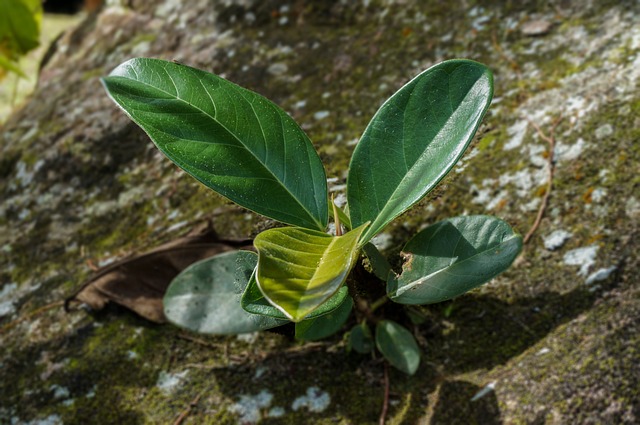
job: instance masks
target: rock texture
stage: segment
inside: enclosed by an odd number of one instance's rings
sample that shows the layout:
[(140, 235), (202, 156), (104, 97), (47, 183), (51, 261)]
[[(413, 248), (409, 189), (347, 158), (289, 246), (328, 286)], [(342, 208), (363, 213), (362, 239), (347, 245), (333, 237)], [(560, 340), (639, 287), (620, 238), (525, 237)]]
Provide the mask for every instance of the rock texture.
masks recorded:
[[(229, 204), (178, 171), (108, 99), (98, 79), (120, 63), (136, 55), (172, 59), (217, 73), (276, 101), (301, 123), (319, 150), (334, 192), (342, 193), (350, 152), (377, 106), (411, 77), (440, 60), (464, 56), (490, 65), (495, 74), (496, 98), (475, 145), (437, 195), (397, 220), (380, 239), (392, 254), (420, 226), (454, 214), (489, 213), (505, 218), (524, 235), (532, 225), (547, 188), (551, 154), (556, 167), (545, 217), (514, 268), (470, 295), (425, 309), (429, 321), (414, 330), (425, 352), (420, 371), (410, 378), (392, 370), (388, 423), (455, 424), (632, 424), (640, 422), (639, 310), (640, 134), (640, 5), (637, 1), (457, 2), (394, 0), (335, 1), (231, 0), (223, 1), (108, 1), (104, 8), (58, 40), (52, 57), (43, 67), (37, 91), (0, 129), (0, 423), (51, 424), (104, 424), (173, 423), (183, 414), (182, 423), (377, 424), (383, 398), (383, 366), (379, 360), (346, 353), (338, 337), (324, 343), (300, 346), (280, 335), (264, 334), (224, 338), (190, 336), (172, 327), (151, 324), (118, 307), (94, 316), (81, 312), (64, 313), (59, 302), (91, 274), (91, 269), (170, 240), (208, 217), (226, 238), (247, 238), (270, 223)], [(553, 136), (557, 142), (553, 153), (545, 138)]]

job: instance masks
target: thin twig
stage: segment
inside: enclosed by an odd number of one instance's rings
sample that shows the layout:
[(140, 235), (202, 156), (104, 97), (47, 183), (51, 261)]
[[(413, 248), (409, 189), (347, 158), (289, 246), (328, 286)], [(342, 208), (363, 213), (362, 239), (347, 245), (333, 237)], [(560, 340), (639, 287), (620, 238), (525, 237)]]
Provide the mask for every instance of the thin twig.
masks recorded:
[(536, 123), (527, 118), (527, 120), (535, 129), (538, 132), (539, 136), (549, 144), (549, 154), (548, 158), (549, 168), (549, 173), (546, 191), (544, 195), (535, 220), (532, 226), (523, 239), (523, 244), (527, 244), (540, 225), (542, 219), (549, 202), (549, 200), (553, 186), (553, 182), (555, 170), (555, 160), (554, 158), (556, 141), (555, 138), (555, 131), (557, 127), (562, 120), (562, 114), (553, 122), (548, 136), (546, 135)]
[(172, 425), (181, 425), (181, 424), (188, 416), (191, 413), (192, 409), (196, 407), (204, 391), (200, 393), (189, 403), (189, 404), (186, 408), (179, 416)]
[(0, 329), (0, 335), (11, 329), (22, 322), (28, 319), (32, 318), (41, 314), (47, 311), (57, 307), (61, 307), (64, 305), (64, 301), (59, 301), (52, 303), (39, 308), (23, 316), (18, 318), (15, 320), (10, 322), (1, 328)]
[(389, 401), (390, 383), (389, 385), (388, 366), (386, 360), (383, 364), (384, 364), (384, 397), (382, 409), (379, 420), (379, 425), (385, 425), (385, 422), (388, 409)]
[(175, 336), (179, 339), (180, 339), (192, 342), (206, 347), (213, 348), (223, 348), (225, 344), (214, 343), (206, 341), (202, 339), (190, 336), (186, 334), (179, 334)]
[(506, 54), (498, 42), (497, 37), (495, 31), (492, 31), (491, 37), (492, 45), (494, 49), (502, 59), (506, 61), (514, 71), (519, 78), (521, 73), (520, 68), (517, 62), (516, 62), (508, 56)]

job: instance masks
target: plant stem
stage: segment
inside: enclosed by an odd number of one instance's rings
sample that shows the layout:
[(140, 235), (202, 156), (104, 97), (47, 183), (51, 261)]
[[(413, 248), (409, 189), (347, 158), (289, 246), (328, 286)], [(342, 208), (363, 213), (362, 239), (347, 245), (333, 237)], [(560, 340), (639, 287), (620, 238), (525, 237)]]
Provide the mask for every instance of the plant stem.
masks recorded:
[(384, 395), (382, 411), (379, 420), (379, 425), (385, 425), (386, 417), (388, 409), (389, 399), (389, 387), (388, 366), (386, 360), (384, 363)]
[(331, 198), (331, 202), (333, 210), (334, 219), (335, 225), (335, 230), (336, 236), (342, 236), (342, 229), (337, 207), (334, 201), (334, 196), (332, 193)]
[(369, 308), (369, 312), (372, 313), (387, 302), (389, 299), (387, 295), (385, 295), (380, 298), (372, 303)]

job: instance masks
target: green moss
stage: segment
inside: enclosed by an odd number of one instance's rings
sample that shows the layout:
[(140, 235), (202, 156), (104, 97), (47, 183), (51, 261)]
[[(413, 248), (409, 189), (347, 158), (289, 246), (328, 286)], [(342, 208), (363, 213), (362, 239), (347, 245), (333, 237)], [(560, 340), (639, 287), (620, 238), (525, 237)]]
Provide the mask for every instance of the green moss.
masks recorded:
[(84, 81), (90, 80), (94, 80), (104, 76), (104, 69), (100, 67), (101, 68), (97, 68), (83, 72), (81, 79)]

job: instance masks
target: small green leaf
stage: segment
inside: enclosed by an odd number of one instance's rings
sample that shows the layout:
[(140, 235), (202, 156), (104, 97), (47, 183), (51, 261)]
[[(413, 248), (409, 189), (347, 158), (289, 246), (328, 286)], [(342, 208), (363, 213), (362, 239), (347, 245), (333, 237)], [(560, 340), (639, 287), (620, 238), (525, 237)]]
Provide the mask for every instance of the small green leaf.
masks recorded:
[(170, 322), (180, 327), (196, 332), (210, 334), (234, 334), (251, 332), (276, 327), (288, 321), (247, 313), (240, 305), (240, 298), (257, 263), (257, 254), (247, 251), (235, 251), (224, 253), (195, 263), (187, 268), (174, 279), (168, 288), (163, 300), (165, 315)]
[(356, 227), (370, 220), (371, 224), (362, 238), (363, 243), (368, 241), (391, 221), (416, 203), (438, 184), (461, 157), (472, 139), (491, 101), (493, 89), (492, 73), (484, 65), (468, 60), (449, 60), (431, 67), (409, 82), (383, 104), (366, 128), (352, 156), (347, 183), (348, 204), (352, 225)]
[(348, 343), (350, 348), (361, 354), (366, 354), (371, 352), (374, 348), (374, 344), (373, 337), (369, 328), (366, 323), (363, 322), (353, 327), (349, 334), (349, 339)]
[(265, 98), (213, 74), (175, 63), (153, 59), (137, 58), (121, 64), (103, 82), (108, 93), (132, 120), (142, 127), (161, 151), (176, 164), (205, 185), (243, 207), (285, 223), (324, 231), (328, 221), (328, 211), (326, 178), (323, 166), (309, 139), (293, 119), (280, 108)]
[(460, 216), (439, 222), (423, 230), (408, 242), (404, 249), (405, 262), (401, 276), (390, 275), (387, 290), (390, 297), (393, 301), (404, 304), (426, 304), (439, 302), (456, 297), (488, 281), (509, 267), (522, 249), (522, 237), (514, 232), (506, 222), (492, 216)]
[(381, 320), (376, 327), (376, 345), (378, 349), (382, 354), (394, 367), (412, 376), (417, 371), (420, 361), (420, 350), (412, 334), (404, 327), (392, 321), (386, 320)]
[[(254, 273), (251, 278), (241, 299), (241, 305), (244, 310), (250, 313), (272, 317), (285, 320), (289, 320), (282, 311), (270, 304), (268, 300), (264, 297), (257, 284)], [(348, 296), (348, 288), (343, 286), (328, 300), (315, 310), (308, 315), (305, 319), (306, 320), (327, 314), (340, 307)]]
[[(350, 219), (346, 212), (341, 209), (342, 208), (336, 207), (335, 211), (337, 211), (338, 218), (341, 224), (345, 226), (348, 230), (352, 230)], [(331, 207), (329, 210), (330, 217), (334, 219), (336, 222), (336, 218), (334, 216), (334, 211)]]
[(256, 280), (260, 290), (270, 303), (278, 308), (289, 318), (295, 322), (301, 321), (335, 294), (342, 285), (355, 263), (358, 252), (358, 241), (367, 224), (338, 237), (307, 229), (292, 227), (277, 228), (268, 230), (259, 234), (254, 241), (259, 256)]
[(349, 317), (353, 304), (352, 298), (347, 295), (341, 305), (336, 309), (327, 314), (315, 318), (307, 319), (295, 324), (295, 337), (302, 340), (313, 341), (322, 339), (332, 335), (340, 330)]
[(378, 250), (372, 243), (368, 243), (363, 246), (363, 251), (369, 261), (369, 263), (375, 276), (381, 280), (386, 282), (391, 271), (391, 267), (387, 260)]

